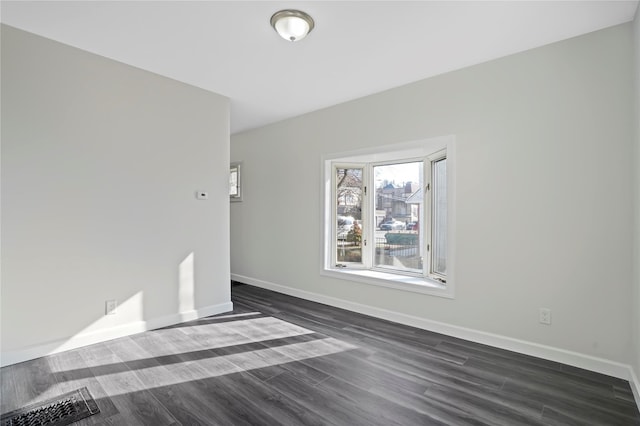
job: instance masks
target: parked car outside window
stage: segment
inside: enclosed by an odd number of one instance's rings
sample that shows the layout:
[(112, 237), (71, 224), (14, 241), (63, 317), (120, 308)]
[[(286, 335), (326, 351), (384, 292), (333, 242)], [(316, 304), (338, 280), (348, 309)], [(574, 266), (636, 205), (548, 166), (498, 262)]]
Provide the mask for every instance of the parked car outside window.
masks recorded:
[(385, 222), (380, 225), (380, 230), (386, 231), (393, 230), (404, 230), (405, 228), (405, 223), (400, 221), (394, 220), (393, 221)]

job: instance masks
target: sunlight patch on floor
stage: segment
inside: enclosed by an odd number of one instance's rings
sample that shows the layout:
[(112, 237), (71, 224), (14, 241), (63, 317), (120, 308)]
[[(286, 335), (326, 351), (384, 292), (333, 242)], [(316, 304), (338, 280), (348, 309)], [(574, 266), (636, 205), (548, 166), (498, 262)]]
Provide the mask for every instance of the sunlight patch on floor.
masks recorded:
[[(229, 322), (202, 324), (185, 327), (164, 329), (151, 332), (155, 337), (161, 339), (165, 338), (169, 341), (183, 340), (176, 333), (182, 333), (195, 342), (183, 342), (191, 348), (186, 350), (212, 349), (266, 341), (315, 333), (312, 331), (273, 317), (262, 317)], [(154, 349), (153, 356), (171, 355), (176, 352), (170, 347)]]
[[(217, 356), (212, 353), (212, 357), (197, 360), (137, 369), (133, 370), (135, 377), (130, 370), (99, 375), (95, 378), (87, 378), (76, 380), (70, 380), (50, 388), (42, 398), (60, 393), (65, 389), (84, 386), (89, 382), (97, 380), (108, 395), (113, 396), (155, 388), (208, 379), (230, 374), (249, 371), (338, 353), (358, 348), (353, 345), (334, 338), (325, 338), (305, 342), (295, 343), (277, 347), (243, 352), (227, 355)], [(91, 367), (105, 367), (102, 362), (93, 363), (87, 360)], [(140, 354), (140, 358), (145, 358), (147, 354)]]

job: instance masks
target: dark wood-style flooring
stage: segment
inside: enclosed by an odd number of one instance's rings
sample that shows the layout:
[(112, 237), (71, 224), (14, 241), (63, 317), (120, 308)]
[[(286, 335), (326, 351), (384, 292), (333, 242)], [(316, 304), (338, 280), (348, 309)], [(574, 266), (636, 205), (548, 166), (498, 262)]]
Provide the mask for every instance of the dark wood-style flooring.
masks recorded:
[(233, 312), (89, 346), (2, 368), (0, 372), (1, 388), (1, 409), (3, 413), (86, 385), (101, 409), (101, 413), (81, 421), (77, 425), (348, 425), (640, 425), (640, 414), (626, 381), (560, 364), (385, 321), (245, 285), (233, 285)]

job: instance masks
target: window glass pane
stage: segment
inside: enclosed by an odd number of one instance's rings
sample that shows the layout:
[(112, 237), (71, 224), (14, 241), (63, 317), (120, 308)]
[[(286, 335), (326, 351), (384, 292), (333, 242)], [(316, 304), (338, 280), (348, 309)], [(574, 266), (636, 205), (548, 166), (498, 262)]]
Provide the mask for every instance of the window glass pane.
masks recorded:
[(339, 168), (335, 168), (336, 178), (336, 246), (337, 254), (336, 258), (338, 262), (362, 262), (362, 214), (363, 192), (363, 168)]
[(236, 168), (231, 168), (230, 170), (229, 181), (229, 195), (232, 196), (237, 196), (238, 194), (238, 169)]
[(392, 269), (403, 272), (422, 273), (423, 269), (422, 257), (423, 253), (423, 247), (420, 229), (420, 219), (423, 207), (422, 181), (423, 171), (423, 161), (375, 166), (373, 170), (375, 189), (375, 247), (374, 266), (387, 269)]
[(447, 192), (446, 169), (446, 158), (433, 162), (433, 229), (432, 231), (433, 235), (432, 268), (432, 272), (441, 275), (446, 275), (447, 230)]

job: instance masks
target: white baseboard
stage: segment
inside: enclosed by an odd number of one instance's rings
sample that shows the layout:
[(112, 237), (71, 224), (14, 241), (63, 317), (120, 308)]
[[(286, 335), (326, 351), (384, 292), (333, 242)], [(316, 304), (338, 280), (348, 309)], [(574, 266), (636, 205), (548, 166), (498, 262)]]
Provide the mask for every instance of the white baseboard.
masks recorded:
[(640, 399), (638, 393), (638, 380), (634, 376), (632, 368), (628, 365), (563, 349), (517, 339), (418, 317), (358, 303), (348, 301), (312, 292), (306, 291), (236, 274), (231, 274), (232, 280), (305, 299), (395, 322), (483, 344), (585, 369), (623, 379), (635, 383), (635, 396), (640, 407)]
[(638, 409), (640, 410), (640, 381), (639, 377), (636, 373), (633, 368), (630, 368), (630, 378), (629, 380), (632, 391), (637, 405), (638, 405)]
[(212, 305), (198, 309), (142, 321), (138, 321), (87, 333), (82, 333), (71, 337), (15, 350), (4, 352), (0, 355), (0, 366), (5, 366), (76, 348), (106, 341), (146, 331), (164, 327), (234, 310), (232, 302), (226, 302), (216, 305)]

